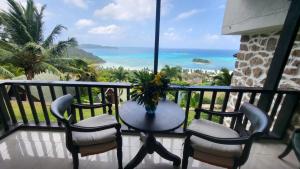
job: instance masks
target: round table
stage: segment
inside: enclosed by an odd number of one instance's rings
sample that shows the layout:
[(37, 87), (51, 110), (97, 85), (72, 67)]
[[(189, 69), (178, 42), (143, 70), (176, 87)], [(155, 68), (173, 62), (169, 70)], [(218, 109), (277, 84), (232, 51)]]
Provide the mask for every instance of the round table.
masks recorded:
[(138, 104), (134, 101), (127, 101), (121, 106), (119, 111), (120, 119), (129, 127), (146, 134), (146, 137), (143, 145), (137, 154), (127, 165), (124, 169), (131, 169), (137, 166), (144, 158), (148, 153), (152, 154), (156, 151), (159, 155), (168, 160), (173, 161), (173, 165), (178, 166), (180, 165), (181, 161), (179, 157), (171, 153), (166, 149), (155, 139), (154, 134), (157, 133), (164, 133), (172, 131), (178, 128), (183, 124), (185, 117), (185, 113), (176, 103), (168, 101), (161, 101), (158, 105), (155, 114), (155, 116), (151, 117), (147, 116), (146, 111), (144, 106)]

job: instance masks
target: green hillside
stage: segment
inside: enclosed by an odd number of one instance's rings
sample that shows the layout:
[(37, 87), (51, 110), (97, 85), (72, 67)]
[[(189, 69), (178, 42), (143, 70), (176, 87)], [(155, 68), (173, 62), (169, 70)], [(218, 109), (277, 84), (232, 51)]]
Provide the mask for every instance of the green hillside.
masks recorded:
[(85, 50), (74, 47), (70, 48), (68, 48), (66, 54), (67, 55), (70, 57), (78, 58), (82, 59), (88, 63), (91, 64), (101, 63), (105, 63), (105, 59), (104, 61), (103, 59), (98, 57), (98, 56), (93, 55), (93, 54), (86, 51)]
[(104, 49), (102, 48), (111, 49), (117, 49), (117, 47), (109, 46), (104, 46), (96, 44), (81, 44), (80, 43), (79, 48), (84, 49)]

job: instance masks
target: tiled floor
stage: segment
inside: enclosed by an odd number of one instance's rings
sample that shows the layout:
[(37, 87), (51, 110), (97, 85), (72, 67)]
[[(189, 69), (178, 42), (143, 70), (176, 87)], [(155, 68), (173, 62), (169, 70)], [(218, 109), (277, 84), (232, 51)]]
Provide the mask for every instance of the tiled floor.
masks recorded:
[[(3, 140), (0, 141), (0, 169), (72, 169), (72, 159), (70, 154), (65, 147), (64, 139), (64, 135), (62, 132), (18, 131)], [(295, 156), (294, 153), (289, 154), (284, 160), (279, 160), (277, 157), (279, 153), (283, 151), (285, 145), (272, 142), (274, 143), (256, 143), (253, 147), (248, 162), (241, 168), (246, 169), (288, 169), (299, 168), (300, 165)], [(81, 158), (80, 159), (80, 169), (112, 169), (117, 168), (116, 155), (115, 150), (109, 152), (97, 155)], [(137, 136), (123, 136), (123, 164), (126, 165), (136, 154), (141, 144)], [(169, 169), (173, 168), (172, 163), (161, 158), (156, 154), (148, 155), (137, 168), (150, 169)], [(183, 139), (173, 138), (157, 138), (167, 149), (180, 156), (181, 156)], [(212, 169), (219, 168), (194, 160), (190, 159), (189, 168), (194, 169)]]

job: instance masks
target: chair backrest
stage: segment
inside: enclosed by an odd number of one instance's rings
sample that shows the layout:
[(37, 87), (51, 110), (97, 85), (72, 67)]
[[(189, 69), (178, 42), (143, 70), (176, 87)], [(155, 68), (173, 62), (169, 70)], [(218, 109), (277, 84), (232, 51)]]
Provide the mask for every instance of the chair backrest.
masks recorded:
[(251, 132), (251, 135), (255, 136), (263, 134), (266, 130), (268, 125), (268, 119), (267, 114), (255, 106), (249, 103), (243, 103), (243, 105), (241, 106), (239, 111), (245, 114), (245, 115), (250, 122), (251, 123), (249, 131)]
[(68, 122), (66, 118), (65, 119), (64, 114), (68, 108), (70, 108), (71, 105), (73, 101), (73, 96), (69, 94), (62, 96), (58, 98), (54, 101), (52, 102), (51, 107), (50, 109), (52, 114), (57, 118), (64, 123), (66, 123)]

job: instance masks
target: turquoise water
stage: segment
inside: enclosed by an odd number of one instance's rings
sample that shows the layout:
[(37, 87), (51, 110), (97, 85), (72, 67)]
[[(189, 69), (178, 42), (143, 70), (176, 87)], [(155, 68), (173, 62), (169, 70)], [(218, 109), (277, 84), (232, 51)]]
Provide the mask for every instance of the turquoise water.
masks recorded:
[[(235, 59), (233, 56), (238, 51), (234, 50), (214, 50), (192, 49), (160, 49), (159, 58), (159, 69), (165, 65), (176, 66), (180, 66), (185, 69), (196, 69), (213, 70), (217, 70), (223, 67), (233, 70), (234, 69)], [(149, 48), (101, 48), (96, 49), (83, 49), (92, 53), (97, 56), (102, 58), (107, 62), (102, 66), (107, 67), (115, 67), (122, 66), (129, 69), (137, 69), (148, 68), (152, 69), (154, 60), (153, 57), (153, 49)], [(195, 58), (200, 58), (209, 60), (211, 62), (208, 64), (198, 64), (191, 62)]]

